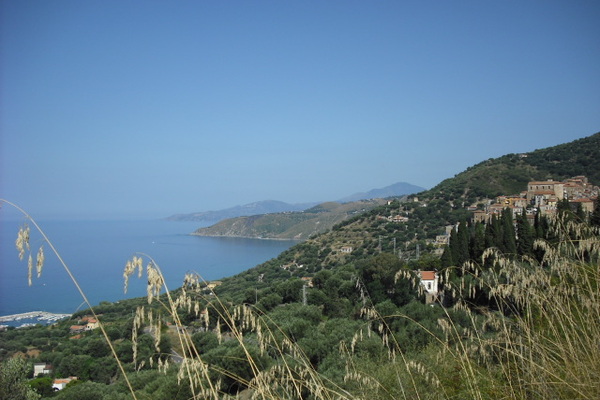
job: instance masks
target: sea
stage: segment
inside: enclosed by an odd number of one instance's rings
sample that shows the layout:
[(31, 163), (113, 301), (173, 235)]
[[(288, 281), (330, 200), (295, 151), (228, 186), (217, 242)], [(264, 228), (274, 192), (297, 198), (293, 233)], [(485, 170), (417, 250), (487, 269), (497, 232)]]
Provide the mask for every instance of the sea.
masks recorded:
[[(33, 272), (30, 286), (28, 280), (28, 252), (20, 261), (15, 244), (19, 227), (27, 222), (23, 219), (0, 219), (0, 316), (40, 311), (59, 314), (71, 314), (81, 309), (88, 308), (77, 288), (77, 284), (92, 305), (146, 295), (146, 277), (130, 276), (127, 292), (124, 292), (123, 272), (126, 262), (134, 256), (144, 254), (144, 267), (151, 257), (163, 273), (167, 287), (171, 290), (181, 286), (185, 274), (189, 272), (197, 273), (206, 281), (217, 280), (234, 275), (274, 258), (297, 242), (289, 240), (274, 240), (239, 238), (192, 236), (191, 232), (204, 225), (198, 222), (186, 222), (163, 220), (102, 220), (82, 221), (58, 220), (36, 221), (52, 243), (71, 272), (72, 278), (52, 250), (30, 222), (30, 252), (33, 259)], [(43, 246), (45, 261), (39, 278), (36, 271), (36, 258), (39, 246)]]

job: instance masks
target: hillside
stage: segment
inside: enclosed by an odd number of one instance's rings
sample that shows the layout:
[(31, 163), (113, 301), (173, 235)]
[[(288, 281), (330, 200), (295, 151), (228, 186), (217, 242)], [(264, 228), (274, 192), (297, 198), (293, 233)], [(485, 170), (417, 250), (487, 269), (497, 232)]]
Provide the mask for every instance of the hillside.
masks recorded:
[[(370, 399), (389, 400), (401, 398), (478, 399), (598, 399), (600, 318), (599, 279), (596, 268), (600, 262), (600, 210), (595, 209), (589, 225), (567, 207), (557, 223), (547, 218), (528, 234), (547, 243), (541, 254), (518, 247), (512, 253), (500, 248), (505, 238), (527, 230), (514, 229), (509, 218), (506, 230), (493, 221), (482, 229), (500, 232), (474, 255), (475, 245), (467, 244), (467, 259), (480, 260), (487, 247), (500, 250), (482, 263), (443, 265), (430, 240), (447, 225), (470, 216), (465, 207), (473, 188), (464, 183), (488, 178), (478, 201), (501, 190), (523, 189), (498, 175), (498, 171), (518, 176), (523, 166), (514, 156), (504, 156), (473, 167), (427, 192), (389, 202), (372, 202), (370, 211), (352, 211), (350, 204), (324, 203), (305, 213), (323, 216), (344, 210), (349, 216), (329, 231), (313, 237), (283, 252), (279, 257), (223, 281), (204, 282), (193, 274), (186, 274), (182, 288), (161, 294), (162, 279), (152, 260), (136, 256), (127, 263), (124, 276), (148, 281), (148, 297), (99, 304), (93, 313), (86, 309), (52, 326), (0, 330), (0, 391), (17, 381), (44, 396), (58, 400), (131, 398), (185, 400), (203, 398), (260, 398)], [(536, 180), (548, 178), (547, 159), (553, 168), (564, 162), (547, 154), (576, 154), (591, 143), (587, 141), (531, 152), (527, 158), (544, 162), (529, 164)], [(595, 146), (586, 158), (571, 157), (568, 175), (595, 176), (600, 148)], [(77, 377), (76, 382), (55, 393), (52, 378)], [(460, 223), (454, 237), (477, 232), (483, 225)], [(30, 379), (33, 362), (54, 370)], [(425, 276), (433, 276), (433, 289), (423, 289)], [(19, 232), (20, 244), (29, 246), (29, 236)], [(146, 277), (141, 273), (147, 260)]]
[[(274, 280), (287, 279), (291, 275), (281, 270), (280, 265), (297, 264), (303, 268), (297, 271), (298, 276), (310, 276), (324, 269), (333, 269), (359, 262), (382, 252), (394, 253), (406, 262), (416, 259), (417, 254), (422, 255), (420, 262), (429, 268), (437, 257), (428, 255), (436, 249), (431, 243), (437, 236), (445, 233), (445, 227), (470, 218), (471, 214), (466, 207), (503, 194), (514, 194), (525, 190), (529, 180), (562, 179), (578, 175), (585, 175), (596, 185), (600, 183), (600, 132), (591, 136), (565, 144), (538, 150), (522, 155), (512, 154), (484, 161), (451, 178), (445, 180), (433, 188), (408, 198), (399, 198), (389, 204), (384, 204), (340, 222), (334, 228), (289, 249), (274, 259), (225, 281), (219, 292), (237, 298), (240, 286), (245, 286), (249, 282), (256, 282), (258, 276), (263, 275), (265, 286)], [(404, 222), (394, 222), (393, 217), (407, 217)], [(344, 253), (342, 248), (352, 250)]]
[(578, 175), (586, 175), (591, 182), (600, 183), (600, 132), (591, 136), (568, 143), (537, 150), (527, 153), (505, 155), (501, 157), (484, 161), (467, 169), (451, 178), (445, 180), (430, 190), (421, 195), (425, 198), (441, 198), (451, 201), (462, 199), (469, 203), (474, 203), (481, 198), (491, 198), (503, 194), (508, 195), (517, 194), (524, 189), (529, 181), (550, 179), (561, 180)]
[(287, 212), (246, 216), (224, 220), (212, 226), (196, 230), (192, 235), (205, 236), (248, 237), (259, 238), (304, 240), (313, 235), (326, 231), (336, 224), (352, 216), (367, 211), (386, 202), (381, 199), (373, 199), (341, 204), (334, 202), (323, 203), (301, 212)]

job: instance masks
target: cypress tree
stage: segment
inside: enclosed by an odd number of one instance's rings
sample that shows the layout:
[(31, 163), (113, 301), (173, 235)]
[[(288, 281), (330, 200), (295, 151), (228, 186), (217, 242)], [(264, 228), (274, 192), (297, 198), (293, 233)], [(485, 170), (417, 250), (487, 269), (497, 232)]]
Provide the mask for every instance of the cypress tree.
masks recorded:
[(452, 261), (452, 265), (460, 265), (459, 242), (457, 230), (453, 228), (450, 234), (449, 243), (449, 249)]
[(495, 215), (492, 215), (489, 222), (487, 223), (485, 231), (485, 247), (487, 248), (494, 247), (498, 247), (499, 244), (500, 234), (498, 219)]
[(586, 220), (586, 216), (581, 203), (577, 202), (575, 205), (575, 215), (578, 220), (578, 222), (585, 222)]
[(517, 216), (516, 221), (517, 236), (516, 241), (516, 247), (518, 255), (532, 255), (533, 249), (534, 233), (533, 229), (529, 223), (525, 210), (523, 210), (523, 213)]
[(600, 227), (600, 198), (597, 198), (594, 202), (594, 207), (589, 217), (589, 223), (591, 226)]
[(450, 249), (449, 245), (445, 245), (444, 251), (441, 257), (441, 265), (444, 269), (445, 268), (455, 265), (455, 264), (452, 258), (452, 253)]
[(480, 222), (477, 222), (472, 226), (470, 238), (470, 244), (469, 248), (470, 252), (470, 258), (475, 260), (479, 258), (483, 253), (486, 247), (485, 244), (485, 232), (486, 228), (485, 225)]
[(502, 237), (502, 251), (508, 254), (516, 254), (517, 250), (516, 245), (515, 231), (513, 223), (512, 210), (506, 208), (502, 213), (501, 217), (502, 229), (501, 233)]
[(571, 212), (570, 204), (568, 199), (566, 198), (563, 199), (557, 203), (557, 210), (558, 214), (561, 214), (565, 212)]
[(460, 265), (469, 260), (469, 231), (466, 222), (462, 221), (459, 225), (457, 234), (458, 244), (457, 242), (458, 247), (456, 252), (457, 256), (457, 263)]

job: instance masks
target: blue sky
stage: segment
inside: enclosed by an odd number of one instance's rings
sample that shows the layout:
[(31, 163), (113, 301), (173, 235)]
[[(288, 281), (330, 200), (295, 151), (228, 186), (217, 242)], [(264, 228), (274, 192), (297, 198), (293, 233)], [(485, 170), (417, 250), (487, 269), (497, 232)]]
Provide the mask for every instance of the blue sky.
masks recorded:
[(66, 1), (19, 1), (1, 1), (0, 86), (0, 195), (25, 207), (34, 217), (160, 217), (176, 213), (213, 210), (265, 199), (299, 202), (330, 200), (403, 181), (429, 188), (480, 161), (510, 153), (524, 152), (568, 142), (600, 131), (600, 3), (596, 1)]

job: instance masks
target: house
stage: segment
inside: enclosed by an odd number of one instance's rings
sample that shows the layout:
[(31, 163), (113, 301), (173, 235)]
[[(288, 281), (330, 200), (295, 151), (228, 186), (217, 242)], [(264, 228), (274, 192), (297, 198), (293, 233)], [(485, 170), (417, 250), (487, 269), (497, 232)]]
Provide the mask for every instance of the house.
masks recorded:
[(581, 204), (583, 211), (587, 213), (591, 213), (594, 209), (594, 199), (586, 198), (579, 198), (570, 201), (571, 204)]
[(439, 279), (437, 275), (437, 272), (433, 271), (420, 271), (420, 279), (421, 283), (427, 292), (433, 294), (438, 294), (438, 285)]
[(51, 365), (46, 363), (35, 363), (34, 365), (34, 369), (33, 376), (34, 378), (40, 375), (47, 375), (52, 373), (53, 369)]
[(439, 293), (439, 278), (436, 271), (419, 271), (420, 275), (420, 283), (423, 287), (425, 291), (426, 297), (426, 304), (431, 304), (436, 300)]
[(213, 290), (217, 287), (221, 285), (223, 283), (220, 281), (212, 281), (207, 283), (207, 288), (211, 290)]
[(77, 333), (84, 332), (86, 329), (87, 325), (72, 325), (70, 328), (70, 332), (73, 333)]
[(399, 223), (407, 222), (410, 219), (406, 217), (401, 215), (396, 215), (392, 217), (391, 216), (389, 220), (392, 222)]
[(434, 245), (439, 246), (443, 246), (449, 244), (449, 239), (450, 235), (445, 234), (443, 235), (436, 235), (436, 239), (435, 240)]
[(76, 377), (68, 377), (70, 378), (56, 379), (54, 380), (52, 386), (55, 391), (58, 391), (64, 389), (67, 385), (69, 383), (74, 380), (75, 380), (79, 379)]
[(300, 278), (307, 287), (313, 287), (313, 278), (311, 277), (302, 277)]
[[(99, 328), (99, 321), (95, 317), (90, 315), (86, 315), (86, 316), (81, 317), (78, 322), (78, 325), (75, 325), (71, 327), (71, 332), (89, 331), (92, 330)], [(83, 327), (83, 329), (80, 328)]]
[(547, 204), (548, 199), (554, 198), (556, 202), (564, 199), (564, 183), (551, 180), (546, 181), (533, 181), (528, 183), (527, 198), (528, 203), (537, 206)]
[(351, 246), (344, 246), (340, 248), (340, 252), (343, 253), (348, 254), (352, 252), (353, 251), (353, 247)]
[(99, 328), (99, 321), (93, 318), (89, 318), (87, 321), (86, 327), (85, 330), (90, 331), (88, 330), (93, 330)]

